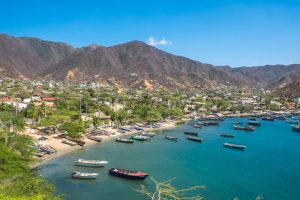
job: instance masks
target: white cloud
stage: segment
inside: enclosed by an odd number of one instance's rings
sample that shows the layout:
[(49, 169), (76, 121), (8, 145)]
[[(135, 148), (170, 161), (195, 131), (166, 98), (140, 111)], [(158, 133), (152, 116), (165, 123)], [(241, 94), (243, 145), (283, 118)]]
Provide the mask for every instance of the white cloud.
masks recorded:
[(172, 42), (163, 38), (161, 40), (157, 40), (153, 37), (149, 37), (147, 40), (147, 44), (153, 46), (163, 46), (172, 45)]

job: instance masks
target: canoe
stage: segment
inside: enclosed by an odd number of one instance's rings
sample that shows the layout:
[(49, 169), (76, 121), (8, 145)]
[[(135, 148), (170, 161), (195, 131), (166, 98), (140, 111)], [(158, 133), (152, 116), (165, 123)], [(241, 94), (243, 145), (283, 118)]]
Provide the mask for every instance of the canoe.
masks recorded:
[(107, 164), (109, 163), (107, 161), (93, 160), (89, 160), (79, 159), (73, 163), (77, 166), (93, 167), (103, 167)]
[(199, 134), (195, 132), (184, 132), (184, 134), (189, 135), (197, 136)]
[(71, 174), (72, 176), (72, 178), (83, 179), (96, 179), (99, 174), (100, 173), (91, 173), (81, 172), (75, 171)]
[(109, 170), (109, 174), (111, 175), (120, 177), (130, 179), (142, 180), (146, 179), (149, 175), (148, 173), (136, 171), (123, 169), (117, 168), (112, 168)]
[(187, 139), (193, 141), (198, 142), (202, 142), (202, 138), (189, 136), (188, 138), (187, 136)]
[(123, 138), (116, 138), (115, 142), (116, 141), (117, 142), (130, 143), (132, 143), (130, 144), (134, 143), (134, 140)]
[(167, 136), (165, 136), (165, 139), (173, 141), (177, 141), (179, 139), (177, 137)]
[(224, 147), (230, 148), (238, 150), (245, 150), (246, 146), (244, 145), (232, 144), (228, 143), (224, 143)]

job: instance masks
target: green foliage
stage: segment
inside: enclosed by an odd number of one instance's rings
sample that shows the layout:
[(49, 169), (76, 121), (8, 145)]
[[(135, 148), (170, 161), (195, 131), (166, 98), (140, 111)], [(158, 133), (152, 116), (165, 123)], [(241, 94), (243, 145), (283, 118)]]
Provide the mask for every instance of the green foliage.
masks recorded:
[(86, 132), (85, 131), (84, 123), (83, 123), (79, 121), (76, 121), (72, 122), (67, 122), (63, 124), (60, 128), (65, 131), (67, 132), (68, 136), (72, 137), (73, 138), (80, 138), (82, 133)]

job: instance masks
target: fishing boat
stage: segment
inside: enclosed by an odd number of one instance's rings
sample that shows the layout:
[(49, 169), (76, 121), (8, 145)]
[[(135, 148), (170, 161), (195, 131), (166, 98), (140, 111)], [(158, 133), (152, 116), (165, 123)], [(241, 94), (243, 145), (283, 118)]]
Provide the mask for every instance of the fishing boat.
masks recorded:
[(298, 122), (297, 121), (287, 120), (286, 121), (287, 123), (294, 124), (298, 124)]
[(246, 146), (244, 145), (232, 144), (228, 143), (224, 143), (224, 147), (231, 148), (239, 150), (245, 150)]
[(240, 125), (244, 123), (241, 122), (232, 122), (232, 124)]
[(100, 173), (93, 173), (81, 172), (75, 171), (71, 174), (72, 176), (72, 178), (83, 179), (96, 179), (99, 174)]
[(102, 140), (102, 138), (91, 135), (87, 135), (87, 138), (94, 141), (99, 142), (103, 141)]
[(195, 128), (202, 128), (202, 125), (196, 124), (192, 126)]
[(139, 135), (145, 136), (152, 137), (153, 137), (157, 134), (156, 133), (150, 132), (144, 132)]
[(261, 126), (261, 122), (257, 121), (250, 121), (249, 120), (248, 125), (257, 126)]
[(177, 137), (167, 136), (165, 136), (165, 139), (173, 141), (177, 141), (179, 139)]
[(133, 135), (132, 134), (131, 139), (139, 141), (143, 141), (150, 140), (150, 137), (148, 136), (137, 135)]
[(300, 125), (294, 125), (293, 127), (292, 125), (292, 130), (295, 131), (300, 132)]
[(138, 126), (134, 126), (134, 129), (140, 131), (144, 131), (144, 129), (143, 128)]
[(270, 117), (263, 117), (260, 119), (264, 120), (269, 121), (274, 121), (274, 118)]
[(187, 139), (193, 141), (198, 142), (202, 142), (202, 138), (189, 136), (188, 138), (187, 136)]
[(236, 136), (233, 134), (222, 134), (219, 136), (229, 138), (234, 138)]
[(114, 141), (118, 142), (129, 143), (133, 144), (131, 143), (134, 143), (134, 140), (130, 139), (122, 138), (115, 138), (117, 139)]
[(56, 151), (46, 146), (44, 146), (40, 145), (40, 150), (48, 154), (52, 154), (56, 152)]
[(126, 127), (121, 127), (118, 129), (125, 131), (131, 131), (131, 129)]
[(112, 168), (109, 170), (109, 174), (112, 175), (121, 177), (129, 179), (143, 180), (147, 178), (149, 175), (148, 173), (135, 171), (131, 170), (122, 169), (118, 168)]
[(184, 132), (184, 134), (189, 135), (197, 136), (199, 134), (195, 132)]
[(252, 121), (256, 121), (256, 117), (248, 117), (248, 119)]
[(233, 126), (235, 130), (240, 130), (249, 131), (253, 131), (256, 129), (252, 126), (248, 125), (249, 126)]
[(108, 161), (93, 160), (89, 160), (79, 159), (73, 163), (77, 166), (93, 167), (104, 167), (107, 163), (108, 165)]
[(75, 142), (71, 141), (67, 139), (62, 139), (62, 143), (72, 146), (76, 146), (78, 144)]
[(205, 124), (203, 125), (210, 126), (210, 125), (213, 126), (218, 126), (219, 124), (219, 122), (217, 121), (207, 121), (202, 123)]

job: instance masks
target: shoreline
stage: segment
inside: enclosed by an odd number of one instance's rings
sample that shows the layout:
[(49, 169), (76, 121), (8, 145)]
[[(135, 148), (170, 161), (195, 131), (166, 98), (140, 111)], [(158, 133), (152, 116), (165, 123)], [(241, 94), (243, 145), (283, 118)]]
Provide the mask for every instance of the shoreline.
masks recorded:
[[(46, 155), (46, 156), (41, 158), (37, 158), (37, 161), (32, 163), (30, 166), (31, 170), (35, 169), (55, 159), (62, 157), (78, 150), (84, 149), (96, 145), (101, 145), (101, 144), (106, 142), (111, 141), (119, 137), (129, 136), (141, 132), (141, 131), (134, 130), (121, 134), (106, 136), (100, 136), (103, 140), (100, 142), (98, 142), (88, 139), (85, 136), (84, 141), (87, 143), (82, 147), (78, 145), (74, 146), (70, 146), (62, 143), (60, 139), (53, 138), (57, 135), (50, 135), (46, 137), (50, 138), (44, 142), (46, 143), (57, 149), (56, 153), (50, 155)], [(191, 119), (183, 118), (185, 119), (173, 121), (165, 123), (159, 128), (145, 128), (145, 132), (154, 131), (160, 131), (174, 128), (179, 125), (177, 123), (182, 121), (185, 122)], [(37, 140), (37, 136), (40, 137), (40, 135), (38, 135), (34, 134), (34, 135), (30, 134), (30, 136)], [(113, 130), (117, 131), (115, 129), (110, 129), (110, 131)]]

